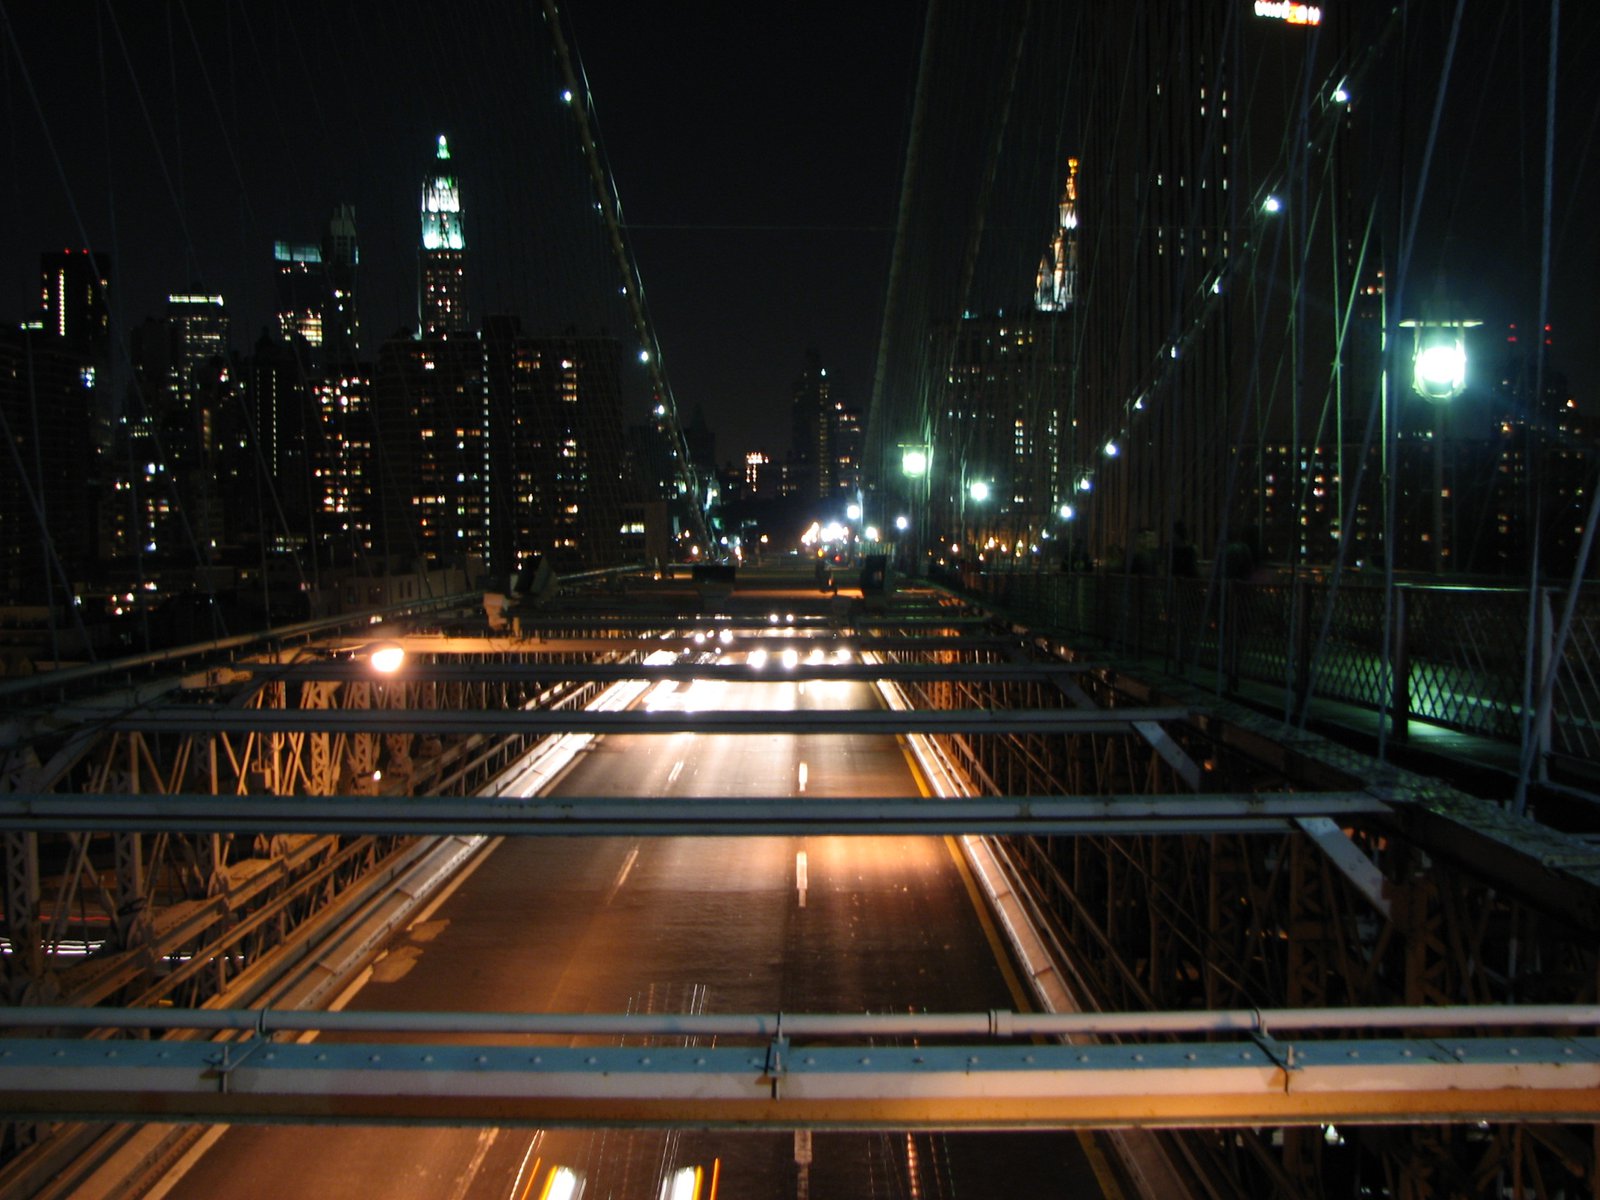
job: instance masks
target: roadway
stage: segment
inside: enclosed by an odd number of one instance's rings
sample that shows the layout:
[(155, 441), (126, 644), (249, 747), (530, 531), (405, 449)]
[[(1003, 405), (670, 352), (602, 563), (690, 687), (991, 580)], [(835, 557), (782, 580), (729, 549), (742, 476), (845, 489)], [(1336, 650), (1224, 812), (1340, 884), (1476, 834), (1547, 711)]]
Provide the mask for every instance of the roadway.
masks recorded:
[[(528, 838), (503, 841), (451, 892), (391, 944), (347, 1005), (350, 1009), (689, 1012), (970, 1011), (1018, 1005), (952, 843), (940, 838), (786, 838)], [(325, 1200), (381, 1194), (393, 1200), (522, 1200), (541, 1196), (557, 1166), (581, 1176), (583, 1197), (656, 1200), (669, 1171), (700, 1166), (705, 1200), (713, 1171), (722, 1197), (934, 1197), (1036, 1195), (1101, 1196), (1105, 1165), (1087, 1135), (664, 1132), (608, 1129), (485, 1129), (238, 1126), (208, 1134), (207, 1148), (163, 1194), (175, 1198), (317, 1196)], [(897, 738), (879, 735), (612, 735), (590, 743), (558, 782), (557, 793), (605, 796), (738, 795), (761, 792), (824, 796), (915, 794), (916, 778)], [(750, 683), (703, 680), (656, 683), (638, 703), (658, 708), (864, 708), (876, 705), (868, 685), (846, 681)]]

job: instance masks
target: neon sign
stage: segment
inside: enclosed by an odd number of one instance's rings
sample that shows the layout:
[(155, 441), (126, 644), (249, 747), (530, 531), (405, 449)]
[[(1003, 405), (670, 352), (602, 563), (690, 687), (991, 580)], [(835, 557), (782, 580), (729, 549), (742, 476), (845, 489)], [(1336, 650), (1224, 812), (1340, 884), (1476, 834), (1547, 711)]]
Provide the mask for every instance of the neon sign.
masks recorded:
[(1313, 26), (1320, 25), (1322, 18), (1322, 11), (1319, 6), (1296, 2), (1292, 0), (1255, 0), (1254, 11), (1256, 16), (1280, 20), (1288, 24)]

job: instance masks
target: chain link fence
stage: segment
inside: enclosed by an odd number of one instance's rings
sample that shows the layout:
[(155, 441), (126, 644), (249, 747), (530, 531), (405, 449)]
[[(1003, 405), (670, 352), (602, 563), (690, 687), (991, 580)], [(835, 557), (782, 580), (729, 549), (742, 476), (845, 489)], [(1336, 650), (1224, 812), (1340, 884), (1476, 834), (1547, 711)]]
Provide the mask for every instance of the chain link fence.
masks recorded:
[(1554, 680), (1549, 717), (1537, 722), (1538, 684), (1553, 656), (1565, 591), (1542, 588), (1531, 604), (1527, 589), (1406, 583), (1387, 595), (1383, 586), (1347, 582), (1335, 589), (1319, 579), (1217, 580), (1128, 575), (970, 572), (963, 582), (979, 596), (1021, 621), (1077, 640), (1087, 648), (1153, 662), (1226, 694), (1263, 686), (1281, 689), (1286, 708), (1295, 714), (1312, 699), (1331, 700), (1388, 716), (1399, 735), (1415, 721), (1519, 745), (1527, 723), (1543, 755), (1600, 765), (1600, 601), (1581, 593)]

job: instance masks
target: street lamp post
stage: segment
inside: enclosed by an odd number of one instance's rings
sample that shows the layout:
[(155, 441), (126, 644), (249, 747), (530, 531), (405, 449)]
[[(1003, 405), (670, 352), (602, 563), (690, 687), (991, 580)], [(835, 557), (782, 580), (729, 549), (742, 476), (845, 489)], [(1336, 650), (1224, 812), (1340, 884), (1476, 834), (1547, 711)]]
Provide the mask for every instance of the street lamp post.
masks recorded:
[[(900, 473), (907, 482), (912, 507), (910, 550), (908, 557), (907, 569), (914, 578), (922, 575), (921, 537), (923, 528), (927, 525), (927, 506), (925, 501), (930, 482), (932, 459), (931, 447), (925, 443), (900, 443)], [(897, 528), (903, 532), (907, 527), (896, 521)]]
[(1445, 440), (1443, 436), (1442, 406), (1461, 394), (1465, 387), (1467, 362), (1465, 331), (1483, 324), (1477, 318), (1457, 319), (1405, 319), (1399, 325), (1413, 330), (1412, 387), (1416, 394), (1433, 403), (1432, 491), (1431, 495), (1433, 567), (1436, 574), (1442, 574), (1447, 566), (1444, 542), (1444, 508), (1443, 504)]

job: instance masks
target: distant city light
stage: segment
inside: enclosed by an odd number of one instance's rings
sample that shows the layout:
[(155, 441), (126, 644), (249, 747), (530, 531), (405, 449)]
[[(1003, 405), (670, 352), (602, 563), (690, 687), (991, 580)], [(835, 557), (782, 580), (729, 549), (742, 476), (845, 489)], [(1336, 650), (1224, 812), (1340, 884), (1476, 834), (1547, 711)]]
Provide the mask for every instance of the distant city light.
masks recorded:
[(1103, 452), (1106, 457), (1116, 457), (1120, 452), (1117, 443), (1113, 440), (1106, 443), (1103, 448)]
[(1344, 104), (1349, 103), (1351, 97), (1349, 92), (1342, 83), (1334, 89), (1331, 98), (1335, 103)]
[(903, 532), (908, 529), (910, 523), (908, 517), (901, 515), (896, 517), (895, 525), (897, 530)]
[(927, 474), (929, 466), (929, 453), (926, 447), (920, 446), (902, 446), (901, 467), (902, 474), (909, 478), (920, 478)]
[(564, 89), (561, 93), (561, 99), (566, 103), (570, 104), (573, 100), (573, 92), (569, 89)]
[(650, 352), (646, 349), (641, 349), (638, 356), (641, 363), (648, 363), (650, 360)]
[(860, 519), (862, 514), (862, 506), (858, 503), (852, 502), (847, 506), (846, 513), (847, 519), (854, 521)]
[(1323, 10), (1318, 6), (1297, 2), (1297, 0), (1255, 0), (1254, 9), (1255, 16), (1278, 20), (1291, 25), (1316, 26), (1321, 24)]
[(1075, 510), (1073, 506), (1069, 504), (1062, 504), (1058, 510), (1060, 517), (1064, 520), (1070, 520), (1074, 518), (1075, 514)]
[(987, 500), (990, 494), (990, 490), (989, 485), (985, 482), (980, 480), (971, 484), (969, 488), (969, 494), (972, 500), (978, 502), (982, 502)]
[(1271, 214), (1275, 214), (1282, 210), (1282, 201), (1275, 195), (1269, 194), (1262, 203), (1262, 210), (1266, 213)]

